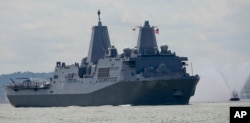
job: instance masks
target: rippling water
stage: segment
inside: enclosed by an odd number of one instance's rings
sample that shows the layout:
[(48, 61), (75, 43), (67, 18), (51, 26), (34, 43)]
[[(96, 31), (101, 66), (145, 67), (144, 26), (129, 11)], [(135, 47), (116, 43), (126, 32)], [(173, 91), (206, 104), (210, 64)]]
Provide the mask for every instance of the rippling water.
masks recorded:
[(86, 122), (103, 123), (162, 123), (201, 123), (199, 122), (208, 123), (229, 123), (229, 106), (250, 106), (250, 100), (245, 100), (238, 102), (227, 102), (205, 103), (192, 103), (189, 105), (178, 105), (156, 106), (131, 106), (127, 105), (117, 106), (109, 106), (87, 107), (80, 107), (76, 106), (64, 107), (38, 108), (15, 108), (8, 104), (0, 104), (0, 123), (63, 123), (82, 123)]

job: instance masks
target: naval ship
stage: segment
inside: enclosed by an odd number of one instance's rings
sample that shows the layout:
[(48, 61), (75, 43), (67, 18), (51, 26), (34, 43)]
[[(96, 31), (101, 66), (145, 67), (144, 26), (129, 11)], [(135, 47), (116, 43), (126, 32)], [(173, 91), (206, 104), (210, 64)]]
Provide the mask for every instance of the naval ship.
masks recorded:
[(46, 80), (28, 78), (18, 82), (12, 79), (12, 83), (6, 86), (6, 90), (8, 99), (11, 105), (15, 107), (48, 107), (71, 106), (82, 106), (119, 105), (182, 105), (189, 104), (189, 98), (195, 94), (196, 86), (200, 78), (199, 75), (191, 75), (186, 72), (188, 58), (177, 56), (173, 51), (169, 50), (167, 45), (162, 45), (159, 50), (156, 40), (155, 31), (155, 27), (149, 25), (149, 21), (145, 21), (144, 25), (139, 27), (139, 32), (137, 44), (134, 48), (124, 48), (122, 53), (118, 54), (117, 48), (111, 45), (107, 26), (103, 26), (100, 17), (100, 11), (98, 11), (98, 24), (92, 27), (92, 32), (88, 54), (88, 56), (82, 59), (81, 63), (76, 63), (68, 65), (63, 62), (57, 61), (53, 75), (50, 79)]

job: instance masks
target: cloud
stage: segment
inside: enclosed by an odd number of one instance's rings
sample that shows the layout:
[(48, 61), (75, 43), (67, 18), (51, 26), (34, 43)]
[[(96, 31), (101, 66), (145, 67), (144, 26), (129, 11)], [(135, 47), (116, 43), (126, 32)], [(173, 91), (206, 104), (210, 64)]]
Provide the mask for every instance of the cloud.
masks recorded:
[(36, 21), (38, 22), (31, 23), (27, 23), (22, 25), (25, 31), (26, 30), (36, 30), (45, 26), (44, 23), (40, 22), (42, 21)]

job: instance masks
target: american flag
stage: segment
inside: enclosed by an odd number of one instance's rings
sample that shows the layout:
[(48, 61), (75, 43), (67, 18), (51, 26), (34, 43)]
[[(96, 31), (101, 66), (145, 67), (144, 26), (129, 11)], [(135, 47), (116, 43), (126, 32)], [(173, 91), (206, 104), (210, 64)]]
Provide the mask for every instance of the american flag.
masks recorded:
[(157, 28), (154, 30), (155, 34), (159, 34), (159, 29)]

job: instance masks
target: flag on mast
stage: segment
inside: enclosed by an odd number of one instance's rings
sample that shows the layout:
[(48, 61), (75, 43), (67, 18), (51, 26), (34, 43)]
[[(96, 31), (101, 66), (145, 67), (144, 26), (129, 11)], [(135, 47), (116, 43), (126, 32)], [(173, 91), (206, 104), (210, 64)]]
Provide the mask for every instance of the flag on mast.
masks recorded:
[(154, 30), (155, 34), (159, 34), (159, 29), (157, 28)]

